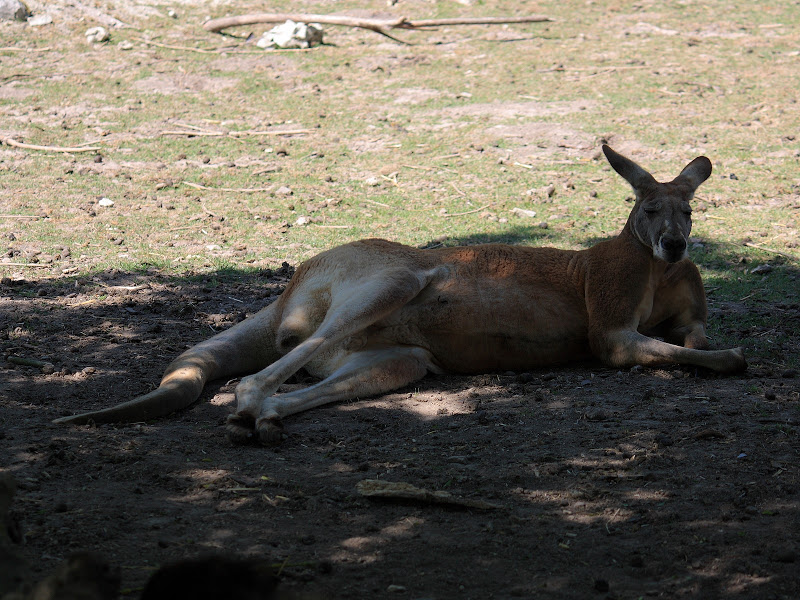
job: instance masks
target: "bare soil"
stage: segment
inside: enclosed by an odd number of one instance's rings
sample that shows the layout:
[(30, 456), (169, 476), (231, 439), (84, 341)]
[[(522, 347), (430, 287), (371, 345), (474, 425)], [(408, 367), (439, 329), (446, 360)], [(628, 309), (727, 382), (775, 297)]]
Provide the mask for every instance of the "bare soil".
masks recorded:
[[(286, 264), (282, 270), (226, 279), (168, 279), (154, 272), (136, 276), (112, 271), (85, 281), (6, 282), (0, 289), (1, 356), (25, 356), (53, 364), (42, 368), (0, 362), (0, 441), (2, 469), (14, 473), (20, 488), (13, 508), (26, 537), (19, 550), (40, 578), (74, 550), (97, 551), (122, 570), (124, 596), (135, 598), (156, 567), (176, 559), (213, 553), (264, 558), (281, 574), (281, 588), (321, 597), (472, 598), (544, 597), (565, 598), (796, 598), (800, 593), (797, 437), (800, 384), (796, 373), (758, 364), (739, 377), (720, 377), (690, 369), (618, 371), (595, 365), (526, 373), (503, 373), (472, 377), (432, 377), (388, 396), (318, 409), (286, 420), (288, 436), (279, 448), (233, 446), (226, 438), (223, 421), (233, 406), (233, 382), (215, 382), (194, 407), (166, 419), (132, 425), (69, 427), (51, 425), (52, 418), (126, 399), (153, 388), (167, 362), (185, 348), (257, 310), (280, 292), (293, 270)], [(367, 499), (355, 487), (366, 478), (399, 482), (497, 506), (483, 510), (458, 505)], [(794, 341), (800, 310), (797, 305), (780, 307), (775, 324)], [(712, 299), (712, 318), (721, 318), (736, 306), (717, 306)]]
[[(122, 598), (136, 598), (155, 569), (170, 561), (213, 554), (263, 559), (281, 577), (280, 587), (305, 597), (428, 599), (546, 598), (591, 599), (680, 598), (754, 600), (800, 599), (800, 374), (800, 307), (795, 294), (778, 303), (759, 299), (770, 281), (754, 283), (739, 297), (709, 293), (711, 336), (735, 335), (747, 350), (765, 338), (772, 345), (741, 376), (723, 377), (689, 368), (617, 370), (593, 364), (521, 373), (431, 377), (390, 395), (317, 409), (286, 420), (287, 436), (280, 447), (232, 446), (224, 432), (236, 381), (212, 383), (195, 406), (170, 417), (146, 423), (76, 427), (51, 425), (57, 417), (126, 400), (155, 388), (165, 366), (181, 351), (275, 300), (295, 265), (254, 273), (237, 268), (280, 264), (287, 247), (297, 256), (317, 251), (301, 237), (283, 237), (302, 212), (278, 211), (275, 199), (253, 207), (253, 238), (237, 249), (236, 219), (209, 221), (232, 197), (203, 193), (205, 206), (174, 188), (204, 170), (277, 172), (274, 188), (314, 176), (294, 197), (299, 211), (323, 198), (343, 198), (340, 215), (366, 178), (380, 172), (387, 187), (398, 168), (409, 199), (438, 186), (443, 196), (470, 193), (471, 206), (493, 206), (470, 231), (483, 239), (505, 206), (494, 206), (493, 186), (514, 184), (523, 190), (555, 181), (566, 199), (570, 158), (589, 162), (599, 150), (598, 132), (569, 117), (596, 112), (616, 148), (647, 165), (729, 150), (716, 183), (697, 210), (709, 250), (734, 220), (705, 221), (704, 210), (735, 202), (755, 220), (742, 231), (765, 248), (796, 248), (797, 226), (788, 216), (780, 228), (754, 218), (773, 201), (799, 208), (796, 171), (777, 168), (796, 157), (796, 29), (778, 22), (778, 2), (757, 10), (764, 20), (744, 29), (720, 3), (582, 2), (557, 24), (532, 34), (497, 27), (479, 34), (428, 33), (424, 45), (405, 50), (368, 32), (331, 33), (330, 78), (313, 81), (303, 61), (290, 54), (230, 54), (202, 64), (167, 48), (229, 44), (200, 31), (200, 18), (162, 27), (154, 45), (117, 50), (118, 41), (150, 36), (146, 31), (113, 28), (113, 44), (90, 48), (83, 43), (86, 27), (168, 16), (157, 1), (114, 2), (113, 18), (95, 2), (29, 2), (36, 13), (55, 11), (53, 34), (44, 28), (24, 35), (53, 36), (47, 52), (5, 55), (0, 100), (26, 100), (3, 105), (1, 134), (55, 144), (80, 124), (88, 142), (102, 136), (106, 158), (62, 158), (33, 174), (32, 158), (4, 146), (0, 205), (40, 216), (42, 224), (82, 238), (71, 253), (1, 225), (7, 260), (36, 263), (0, 283), (0, 472), (13, 474), (19, 485), (12, 509), (17, 553), (39, 580), (74, 551), (96, 551), (122, 572)], [(162, 131), (184, 121), (216, 128), (214, 103), (163, 111), (128, 131), (121, 122), (141, 108), (213, 92), (215, 103), (242, 107), (232, 128), (313, 127), (325, 114), (294, 115), (327, 97), (352, 103), (351, 112), (365, 116), (363, 129), (337, 131), (331, 112), (309, 143), (282, 139), (272, 155), (258, 142), (223, 152), (198, 144), (188, 152), (158, 152)], [(139, 265), (155, 264), (145, 248), (167, 252), (161, 264), (180, 265), (180, 253), (234, 261), (235, 268), (189, 278), (169, 274), (169, 268), (138, 273), (103, 271), (109, 256), (127, 256), (128, 247)], [(452, 494), (452, 503), (364, 498), (356, 487), (364, 480), (384, 480)], [(474, 139), (454, 135), (444, 148), (398, 150), (407, 133), (430, 132), (431, 140), (463, 126), (462, 116), (486, 123)], [(288, 98), (301, 97), (292, 111), (273, 101), (245, 103), (236, 79), (251, 71)], [(494, 164), (535, 163), (448, 180), (445, 158), (479, 156), (483, 149)], [(551, 230), (591, 220), (557, 202), (535, 207)], [(387, 237), (422, 224), (398, 211), (363, 222)], [(465, 101), (486, 94), (480, 82), (502, 79), (517, 88), (513, 101)], [(37, 100), (36, 89), (66, 79), (86, 96)], [(413, 73), (433, 61), (436, 69), (465, 69), (449, 90), (433, 89), (441, 73)], [(177, 11), (223, 13), (229, 3), (180, 1)], [(541, 163), (554, 165), (552, 178), (531, 183), (516, 174)], [(617, 115), (615, 102), (642, 93), (642, 108)], [(95, 211), (98, 196), (113, 190), (117, 213)], [(31, 173), (35, 194), (8, 183), (16, 172)], [(310, 12), (334, 12), (335, 2), (294, 2)], [(504, 66), (496, 54), (508, 46), (527, 60)], [(125, 148), (154, 147), (152, 154), (125, 161)], [(124, 224), (129, 215), (153, 226), (146, 234)], [(736, 38), (735, 52), (723, 56), (713, 43)], [(409, 2), (409, 16), (426, 13), (431, 2)], [(626, 86), (647, 62), (647, 84)], [(595, 184), (578, 181), (578, 193), (596, 198)], [(702, 9), (711, 23), (684, 18), (683, 12)], [(17, 24), (4, 24), (1, 33), (16, 44)], [(464, 106), (437, 106), (437, 99), (464, 98)], [(747, 56), (772, 57), (748, 72)], [(235, 187), (262, 186), (254, 173)], [(737, 246), (724, 258), (736, 264), (744, 249)], [(361, 208), (381, 206), (359, 191)], [(434, 199), (419, 215), (441, 214)], [(93, 90), (116, 78), (119, 90)], [(40, 360), (39, 366), (20, 365), (17, 358)], [(558, 2), (541, 7), (559, 13)]]

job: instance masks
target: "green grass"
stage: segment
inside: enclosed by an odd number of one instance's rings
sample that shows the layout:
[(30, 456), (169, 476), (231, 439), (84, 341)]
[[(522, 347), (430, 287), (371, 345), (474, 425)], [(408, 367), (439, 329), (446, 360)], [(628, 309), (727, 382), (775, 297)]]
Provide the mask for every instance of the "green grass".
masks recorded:
[[(678, 4), (587, 3), (577, 0), (536, 6), (554, 23), (500, 27), (452, 27), (433, 32), (399, 32), (416, 45), (397, 45), (371, 32), (329, 27), (329, 45), (306, 52), (261, 52), (239, 39), (205, 33), (199, 25), (208, 9), (185, 5), (180, 19), (141, 18), (132, 30), (113, 31), (111, 43), (93, 48), (83, 42), (81, 21), (23, 32), (24, 25), (0, 28), (0, 47), (31, 45), (45, 52), (0, 52), (0, 82), (9, 82), (0, 96), (0, 132), (32, 143), (67, 146), (96, 142), (103, 162), (97, 164), (94, 153), (65, 155), (0, 147), (1, 215), (49, 215), (49, 219), (0, 219), (0, 233), (14, 262), (26, 262), (31, 251), (51, 254), (68, 245), (73, 256), (46, 269), (0, 266), (0, 277), (21, 273), (29, 279), (82, 277), (113, 268), (137, 272), (154, 266), (168, 274), (212, 273), (228, 268), (257, 269), (298, 262), (330, 246), (366, 236), (381, 236), (412, 244), (502, 242), (581, 248), (618, 232), (627, 216), (629, 188), (595, 155), (604, 137), (663, 179), (672, 178), (698, 153), (710, 156), (716, 171), (697, 193), (694, 234), (706, 247), (695, 253), (713, 302), (735, 302), (756, 313), (763, 303), (797, 302), (798, 250), (800, 75), (796, 69), (800, 12), (786, 2)], [(527, 7), (499, 0), (466, 7), (457, 3), (413, 4), (414, 17), (521, 14)], [(280, 126), (309, 129), (301, 136), (183, 137), (161, 135), (181, 123), (209, 130), (262, 130)], [(215, 55), (143, 45), (138, 37), (180, 46), (230, 49)], [(339, 2), (335, 8), (411, 12), (412, 7), (387, 8), (384, 3)], [(292, 196), (218, 190), (291, 186)], [(271, 10), (323, 10), (311, 3), (275, 2)], [(739, 315), (736, 330), (759, 326), (759, 317)], [(776, 269), (766, 276), (750, 275), (751, 268), (767, 261)], [(535, 219), (523, 219), (510, 212), (517, 207), (537, 211)], [(95, 206), (104, 195), (116, 203), (109, 210)], [(246, 2), (236, 12), (254, 12), (264, 7)], [(557, 190), (550, 199), (537, 192), (551, 183)], [(134, 40), (133, 50), (120, 50), (119, 41)], [(311, 225), (293, 225), (300, 216), (311, 216)], [(193, 190), (185, 181), (216, 189)]]

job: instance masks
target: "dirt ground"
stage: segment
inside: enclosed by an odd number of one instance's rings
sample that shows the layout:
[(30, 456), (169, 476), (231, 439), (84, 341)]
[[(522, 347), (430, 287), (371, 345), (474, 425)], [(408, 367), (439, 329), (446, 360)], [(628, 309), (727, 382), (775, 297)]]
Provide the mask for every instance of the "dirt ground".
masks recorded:
[[(166, 362), (183, 349), (261, 307), (280, 291), (293, 270), (287, 265), (279, 271), (221, 281), (169, 280), (157, 275), (109, 273), (78, 284), (18, 282), (0, 287), (1, 355), (34, 357), (54, 365), (41, 368), (0, 362), (0, 444), (3, 468), (16, 476), (20, 489), (13, 508), (26, 536), (20, 550), (41, 577), (73, 550), (97, 550), (122, 569), (124, 595), (134, 597), (157, 566), (177, 558), (215, 553), (262, 557), (280, 571), (283, 588), (326, 597), (471, 598), (544, 597), (573, 598), (796, 598), (800, 592), (797, 442), (799, 387), (797, 374), (756, 363), (741, 377), (720, 377), (687, 369), (618, 371), (593, 365), (542, 372), (497, 374), (475, 377), (434, 377), (385, 397), (314, 410), (287, 420), (288, 437), (278, 449), (232, 446), (222, 424), (233, 403), (233, 382), (217, 382), (192, 409), (156, 422), (119, 426), (69, 427), (51, 425), (50, 419), (137, 395), (154, 387)], [(489, 508), (364, 498), (356, 485), (369, 478), (399, 482), (493, 505)], [(796, 305), (781, 308), (779, 326), (796, 332), (800, 311)], [(733, 309), (711, 300), (712, 320)]]
[[(233, 407), (235, 381), (211, 383), (194, 407), (151, 423), (72, 427), (52, 425), (52, 419), (132, 398), (155, 387), (166, 364), (187, 347), (255, 312), (280, 294), (296, 264), (258, 273), (234, 270), (185, 279), (159, 270), (137, 274), (96, 270), (75, 246), (74, 268), (55, 278), (33, 271), (0, 281), (0, 472), (12, 472), (19, 486), (11, 512), (24, 538), (15, 547), (41, 579), (73, 551), (92, 550), (122, 570), (122, 598), (136, 598), (157, 567), (178, 559), (212, 554), (261, 558), (279, 574), (282, 588), (312, 598), (482, 599), (493, 598), (675, 598), (800, 599), (800, 376), (794, 368), (800, 355), (800, 307), (796, 296), (779, 303), (737, 300), (709, 295), (711, 334), (728, 329), (746, 309), (761, 324), (736, 331), (746, 352), (750, 340), (774, 336), (782, 364), (750, 356), (750, 367), (743, 375), (722, 377), (688, 368), (615, 370), (597, 365), (466, 377), (434, 376), (390, 395), (321, 408), (286, 419), (287, 437), (279, 447), (233, 446), (225, 435), (224, 420)], [(530, 139), (531, 145), (508, 144), (504, 161), (577, 156), (598, 153), (595, 135), (547, 123), (492, 126), (492, 137)], [(449, 502), (366, 498), (357, 487), (364, 479), (397, 482), (451, 495)], [(369, 134), (350, 141), (354, 154), (392, 152), (394, 137)], [(414, 87), (385, 102), (390, 108), (419, 102), (435, 92)], [(536, 116), (545, 104), (531, 99), (501, 106), (511, 115)], [(412, 67), (396, 58), (355, 66), (367, 74)], [(82, 201), (59, 225), (79, 227), (94, 200)], [(140, 180), (159, 177), (155, 162), (124, 166)], [(266, 72), (291, 81), (290, 62), (278, 56)], [(157, 73), (137, 85), (168, 95), (168, 82)], [(578, 112), (592, 106), (582, 100), (546, 104), (551, 110)], [(253, 65), (240, 58), (219, 59), (214, 68), (242, 71)], [(683, 109), (670, 104), (649, 118), (669, 124)], [(608, 76), (610, 70), (578, 71), (573, 85)], [(72, 117), (65, 109), (39, 116), (48, 127)], [(114, 163), (92, 163), (81, 168), (113, 177)], [(461, 108), (482, 118), (501, 104)], [(539, 64), (535, 72), (549, 78), (564, 65)], [(63, 10), (92, 11), (94, 3), (69, 2)], [(183, 85), (200, 88), (208, 79), (185, 76)], [(163, 208), (152, 201), (143, 209), (144, 220)], [(622, 81), (641, 65), (619, 64)], [(676, 102), (685, 92), (666, 89), (665, 98)], [(23, 85), (7, 87), (6, 94), (27, 94)], [(14, 362), (17, 357), (39, 360), (37, 367)], [(187, 163), (185, 155), (172, 166), (179, 174)], [(61, 164), (53, 178), (73, 172)], [(147, 13), (147, 1), (128, 4)], [(698, 35), (686, 42), (694, 47), (706, 38)], [(266, 237), (259, 243), (271, 248), (276, 238)], [(164, 129), (160, 120), (144, 136)], [(738, 74), (719, 72), (722, 83)], [(158, 246), (157, 231), (145, 244)], [(166, 58), (145, 65), (160, 69)], [(797, 61), (787, 56), (781, 69)]]

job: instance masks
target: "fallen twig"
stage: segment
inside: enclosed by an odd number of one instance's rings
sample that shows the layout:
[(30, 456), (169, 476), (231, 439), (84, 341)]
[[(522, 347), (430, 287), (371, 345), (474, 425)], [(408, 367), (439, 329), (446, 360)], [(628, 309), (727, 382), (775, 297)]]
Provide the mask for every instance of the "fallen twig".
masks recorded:
[(264, 192), (269, 192), (273, 190), (273, 187), (267, 188), (218, 188), (210, 187), (186, 181), (183, 181), (182, 184), (198, 189), (212, 191), (237, 192), (245, 193)]
[(19, 267), (42, 268), (50, 268), (54, 266), (51, 264), (25, 263), (13, 262), (0, 262), (0, 267), (9, 266)]
[(75, 153), (97, 151), (101, 149), (100, 147), (70, 147), (48, 146), (29, 144), (21, 142), (9, 137), (2, 137), (0, 141), (7, 145), (24, 149), (68, 153)]
[(478, 25), (545, 22), (553, 21), (549, 17), (541, 15), (531, 15), (519, 17), (492, 17), (409, 20), (404, 17), (389, 19), (363, 18), (340, 15), (331, 15), (296, 13), (259, 13), (213, 19), (205, 23), (204, 28), (208, 31), (217, 33), (231, 27), (267, 23), (280, 23), (289, 20), (306, 23), (318, 23), (330, 25), (337, 25), (367, 29), (388, 37), (400, 43), (407, 43), (390, 35), (388, 31), (394, 29), (404, 29), (409, 30), (454, 25)]
[(230, 49), (230, 47), (226, 47), (221, 49), (207, 49), (165, 44), (155, 42), (139, 37), (132, 38), (144, 44), (162, 48), (184, 51), (190, 51), (208, 54), (218, 54)]
[(0, 51), (23, 52), (47, 52), (52, 50), (52, 47), (38, 48), (29, 48), (7, 47), (0, 47)]
[(491, 204), (487, 204), (485, 205), (473, 210), (463, 212), (448, 214), (442, 214), (441, 217), (446, 218), (462, 216), (479, 212), (491, 206)]
[(4, 214), (0, 216), (0, 218), (7, 219), (39, 219), (43, 217), (36, 215), (18, 215)]
[(172, 130), (161, 131), (161, 135), (183, 135), (189, 137), (201, 137), (205, 136), (214, 137), (224, 137), (222, 136), (237, 137), (271, 135), (279, 136), (280, 135), (297, 135), (310, 133), (309, 129), (281, 130), (255, 131), (256, 130), (233, 131), (213, 131), (207, 130), (193, 129), (188, 131)]
[(788, 258), (792, 258), (792, 256), (781, 251), (771, 248), (755, 244), (749, 242), (745, 242), (744, 246), (757, 249), (768, 252), (772, 253)]
[(356, 488), (359, 494), (366, 497), (373, 498), (391, 499), (405, 501), (419, 501), (427, 503), (442, 504), (459, 507), (485, 510), (502, 509), (502, 506), (481, 500), (457, 497), (446, 491), (432, 491), (403, 482), (394, 482), (372, 479), (367, 479), (357, 483)]

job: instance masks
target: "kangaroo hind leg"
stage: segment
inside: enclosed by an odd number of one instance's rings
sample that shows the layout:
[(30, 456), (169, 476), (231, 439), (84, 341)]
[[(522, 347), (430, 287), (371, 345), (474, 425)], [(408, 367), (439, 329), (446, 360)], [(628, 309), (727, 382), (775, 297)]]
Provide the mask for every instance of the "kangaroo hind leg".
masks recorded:
[[(427, 284), (432, 274), (420, 273), (410, 268), (395, 268), (384, 270), (365, 280), (342, 286), (332, 294), (331, 304), (320, 325), (305, 339), (301, 341), (284, 356), (256, 374), (243, 378), (236, 389), (237, 412), (229, 417), (229, 428), (232, 438), (246, 438), (251, 435), (258, 419), (262, 417), (262, 406), (268, 398), (272, 397), (283, 382), (317, 357), (327, 358), (316, 365), (319, 375), (325, 379), (350, 360), (352, 355), (362, 348), (349, 349), (347, 340), (353, 340), (370, 326), (399, 309), (413, 299)], [(297, 306), (302, 310), (302, 303), (308, 299), (299, 296)], [(368, 341), (364, 335), (364, 345)]]
[(250, 414), (232, 415), (228, 422), (228, 432), (232, 441), (241, 442), (256, 438), (263, 444), (270, 445), (280, 443), (284, 431), (281, 418), (330, 403), (356, 398), (363, 398), (380, 395), (421, 379), (432, 367), (430, 354), (421, 348), (409, 347), (386, 347), (363, 350), (350, 354), (345, 362), (327, 378), (306, 388), (285, 394), (274, 395), (262, 400), (257, 418)]

